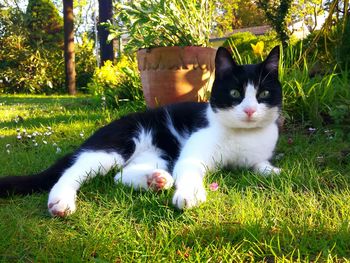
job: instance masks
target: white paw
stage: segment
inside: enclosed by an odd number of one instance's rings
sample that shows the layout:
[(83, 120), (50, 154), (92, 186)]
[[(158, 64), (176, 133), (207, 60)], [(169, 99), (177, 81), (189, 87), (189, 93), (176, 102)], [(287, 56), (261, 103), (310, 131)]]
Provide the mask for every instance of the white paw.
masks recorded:
[(281, 173), (282, 169), (281, 168), (273, 167), (272, 166), (271, 173), (272, 173), (277, 175)]
[(173, 204), (178, 208), (182, 210), (183, 209), (191, 208), (197, 206), (201, 203), (205, 202), (206, 200), (206, 192), (202, 185), (201, 187), (196, 187), (180, 188), (176, 190), (174, 195), (173, 198)]
[(277, 175), (281, 173), (281, 169), (273, 166), (268, 165), (268, 166), (263, 167), (259, 167), (259, 169), (256, 169), (257, 172), (265, 176), (268, 176), (273, 174)]
[(147, 180), (147, 184), (150, 190), (151, 189), (157, 191), (169, 189), (173, 186), (174, 182), (174, 180), (172, 176), (166, 171), (161, 169), (156, 169), (148, 176)]
[(63, 217), (73, 213), (76, 209), (76, 203), (75, 205), (76, 196), (76, 192), (74, 189), (70, 188), (66, 188), (60, 187), (55, 185), (50, 192), (48, 202), (48, 209), (50, 213), (52, 216)]
[(267, 176), (273, 174), (277, 175), (281, 173), (281, 169), (273, 166), (267, 161), (263, 161), (265, 162), (261, 162), (254, 165), (254, 171), (261, 174), (262, 175)]

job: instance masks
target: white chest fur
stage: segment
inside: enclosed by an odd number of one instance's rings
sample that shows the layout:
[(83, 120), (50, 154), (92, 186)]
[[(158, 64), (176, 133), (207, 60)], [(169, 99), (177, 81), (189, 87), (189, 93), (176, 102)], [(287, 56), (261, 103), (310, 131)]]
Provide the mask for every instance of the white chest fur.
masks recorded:
[[(208, 117), (210, 125), (203, 133), (203, 137), (207, 137), (205, 143), (211, 145), (212, 155), (212, 159), (217, 163), (227, 166), (251, 167), (258, 163), (269, 160), (271, 158), (278, 139), (278, 127), (275, 121), (264, 122), (265, 124), (255, 128), (236, 128), (224, 125), (222, 120), (218, 119), (212, 111), (208, 108)], [(226, 120), (226, 122), (233, 121), (231, 120)], [(270, 119), (278, 118), (276, 116)]]
[(271, 158), (278, 138), (278, 126), (274, 123), (264, 128), (248, 129), (232, 129), (223, 131), (218, 134), (214, 157), (216, 160), (219, 156), (219, 161), (224, 165), (244, 167), (251, 167), (256, 164)]

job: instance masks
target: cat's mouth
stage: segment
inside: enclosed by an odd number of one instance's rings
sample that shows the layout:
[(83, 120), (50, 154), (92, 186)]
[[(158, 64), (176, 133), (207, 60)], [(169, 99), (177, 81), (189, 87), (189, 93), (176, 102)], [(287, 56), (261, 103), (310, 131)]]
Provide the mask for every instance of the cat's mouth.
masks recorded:
[(246, 117), (244, 121), (248, 123), (253, 123), (257, 121), (255, 118), (247, 117), (247, 119)]

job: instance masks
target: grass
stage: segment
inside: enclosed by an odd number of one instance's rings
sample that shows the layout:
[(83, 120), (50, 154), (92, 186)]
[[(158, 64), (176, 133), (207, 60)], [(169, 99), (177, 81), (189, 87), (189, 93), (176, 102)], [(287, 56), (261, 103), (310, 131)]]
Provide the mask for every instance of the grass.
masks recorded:
[[(67, 218), (51, 218), (46, 210), (47, 193), (21, 197), (16, 196), (0, 200), (0, 262), (183, 262), (244, 262), (248, 261), (277, 262), (346, 262), (350, 254), (350, 231), (349, 227), (350, 203), (349, 175), (350, 171), (350, 145), (339, 129), (310, 129), (289, 124), (283, 130), (279, 142), (274, 163), (283, 169), (282, 175), (265, 178), (246, 170), (219, 170), (208, 175), (206, 185), (216, 181), (219, 185), (218, 191), (208, 191), (208, 201), (200, 207), (180, 213), (171, 204), (172, 191), (158, 193), (137, 191), (122, 185), (114, 185), (112, 171), (104, 178), (98, 177), (83, 186), (79, 194), (77, 212)], [(71, 151), (95, 130), (112, 119), (143, 107), (137, 104), (127, 104), (114, 111), (102, 110), (100, 106), (89, 97), (76, 97), (5, 96), (0, 98), (0, 176), (35, 173), (47, 167), (59, 157)]]

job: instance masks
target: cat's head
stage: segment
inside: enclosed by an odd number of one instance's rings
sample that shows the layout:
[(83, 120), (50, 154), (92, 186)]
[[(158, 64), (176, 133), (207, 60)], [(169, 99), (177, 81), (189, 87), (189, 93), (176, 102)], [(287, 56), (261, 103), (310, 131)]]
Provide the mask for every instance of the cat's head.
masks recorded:
[(215, 78), (212, 89), (210, 101), (211, 108), (218, 119), (223, 125), (232, 128), (252, 128), (265, 127), (278, 119), (282, 104), (282, 90), (281, 85), (278, 79), (279, 51), (278, 45), (270, 53), (264, 61), (258, 64), (244, 65), (240, 65), (236, 64), (231, 55), (225, 48), (219, 48), (216, 55), (215, 62)]

